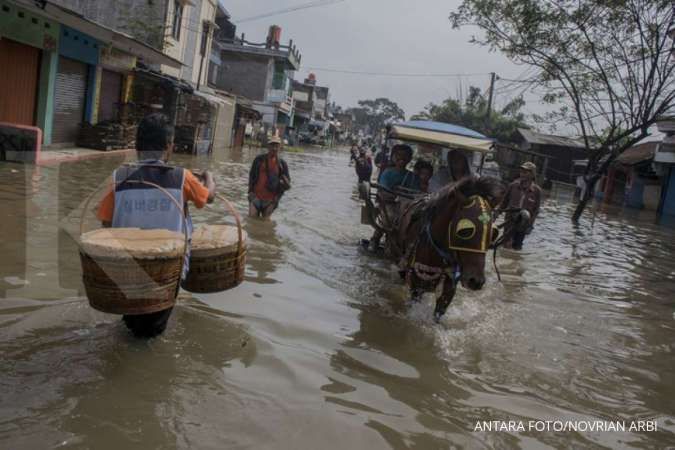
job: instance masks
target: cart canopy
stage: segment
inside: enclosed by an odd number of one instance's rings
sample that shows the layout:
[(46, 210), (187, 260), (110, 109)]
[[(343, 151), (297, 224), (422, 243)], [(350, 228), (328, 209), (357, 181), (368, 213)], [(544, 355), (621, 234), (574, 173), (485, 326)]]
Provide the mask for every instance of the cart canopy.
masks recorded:
[(485, 153), (491, 152), (494, 140), (468, 128), (452, 124), (440, 122), (413, 120), (392, 125), (389, 136), (391, 138), (406, 141), (421, 143), (435, 144), (445, 147), (454, 148)]

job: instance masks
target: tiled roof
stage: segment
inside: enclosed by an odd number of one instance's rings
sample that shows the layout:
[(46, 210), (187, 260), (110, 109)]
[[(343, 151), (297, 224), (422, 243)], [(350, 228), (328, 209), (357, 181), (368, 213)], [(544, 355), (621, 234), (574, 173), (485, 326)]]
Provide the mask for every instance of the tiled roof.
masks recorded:
[(579, 139), (540, 133), (529, 129), (518, 128), (518, 132), (523, 138), (523, 139), (531, 144), (542, 145), (546, 145), (579, 148), (585, 148), (584, 142)]
[(626, 150), (616, 158), (616, 162), (624, 165), (631, 166), (653, 159), (659, 143), (657, 140), (636, 145)]

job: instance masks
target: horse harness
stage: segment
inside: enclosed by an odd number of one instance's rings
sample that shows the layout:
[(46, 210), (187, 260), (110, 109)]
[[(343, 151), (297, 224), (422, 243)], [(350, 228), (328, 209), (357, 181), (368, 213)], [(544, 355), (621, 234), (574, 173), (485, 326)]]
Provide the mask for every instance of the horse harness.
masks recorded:
[[(423, 282), (426, 288), (433, 289), (437, 283), (447, 278), (455, 285), (461, 276), (461, 272), (456, 255), (456, 251), (464, 251), (480, 253), (486, 253), (494, 242), (493, 238), (491, 209), (488, 202), (482, 197), (477, 195), (470, 197), (470, 202), (459, 211), (464, 212), (450, 221), (448, 232), (448, 247), (452, 252), (445, 249), (434, 240), (431, 230), (431, 217), (433, 211), (429, 211), (425, 217), (426, 222), (410, 251), (408, 258), (407, 279), (413, 274)], [(443, 263), (442, 267), (425, 265), (415, 260), (418, 247), (422, 239), (426, 239)], [(480, 213), (477, 217), (478, 224), (466, 217), (469, 212)]]

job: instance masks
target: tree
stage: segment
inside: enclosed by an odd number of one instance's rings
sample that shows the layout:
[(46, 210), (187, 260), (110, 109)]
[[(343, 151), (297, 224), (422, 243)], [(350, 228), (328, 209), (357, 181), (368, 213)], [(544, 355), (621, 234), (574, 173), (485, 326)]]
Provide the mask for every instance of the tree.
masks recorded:
[(454, 28), (475, 24), (483, 33), (482, 37), (473, 37), (472, 42), (500, 51), (514, 62), (536, 69), (536, 75), (525, 81), (546, 90), (543, 100), (556, 107), (549, 117), (575, 127), (585, 144), (589, 162), (584, 176), (587, 187), (571, 219), (578, 222), (597, 182), (617, 156), (647, 136), (652, 125), (673, 108), (675, 100), (674, 64), (672, 59), (673, 44), (666, 34), (673, 28), (673, 5), (671, 0), (465, 0), (450, 16)]
[(479, 88), (471, 86), (467, 97), (462, 104), (460, 99), (449, 98), (439, 105), (432, 103), (428, 104), (423, 111), (411, 118), (415, 120), (430, 120), (460, 125), (497, 139), (500, 142), (509, 142), (517, 128), (529, 128), (525, 123), (525, 117), (521, 110), (525, 103), (521, 96), (512, 100), (506, 105), (497, 111), (492, 111), (489, 118), (487, 114), (488, 101), (484, 93)]
[(385, 98), (377, 98), (373, 100), (362, 100), (358, 102), (359, 107), (350, 108), (345, 111), (354, 115), (357, 123), (360, 129), (368, 129), (369, 132), (374, 133), (378, 132), (385, 127), (388, 123), (405, 120), (405, 112), (399, 107), (397, 103)]

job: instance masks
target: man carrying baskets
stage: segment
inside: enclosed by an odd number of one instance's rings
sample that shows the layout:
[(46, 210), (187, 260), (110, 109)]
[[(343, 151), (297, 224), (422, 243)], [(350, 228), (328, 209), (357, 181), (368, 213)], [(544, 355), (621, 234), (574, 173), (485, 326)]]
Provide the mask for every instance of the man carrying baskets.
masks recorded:
[[(191, 235), (191, 221), (187, 208), (187, 202), (191, 200), (197, 208), (202, 208), (208, 203), (212, 202), (215, 196), (215, 185), (212, 174), (206, 171), (197, 176), (188, 170), (167, 164), (173, 149), (174, 130), (167, 117), (161, 114), (156, 113), (146, 116), (140, 123), (137, 131), (136, 144), (138, 163), (121, 165), (113, 174), (114, 185), (99, 205), (97, 215), (105, 227), (123, 228), (164, 229), (181, 233), (185, 232), (184, 228), (187, 224), (187, 237)], [(173, 307), (149, 314), (124, 315), (123, 319), (126, 325), (137, 337), (151, 337), (161, 334), (165, 329)], [(182, 277), (187, 273), (187, 254)], [(171, 195), (175, 201), (167, 197), (167, 193)], [(177, 205), (183, 205), (182, 211)], [(160, 186), (161, 190), (152, 185)]]

